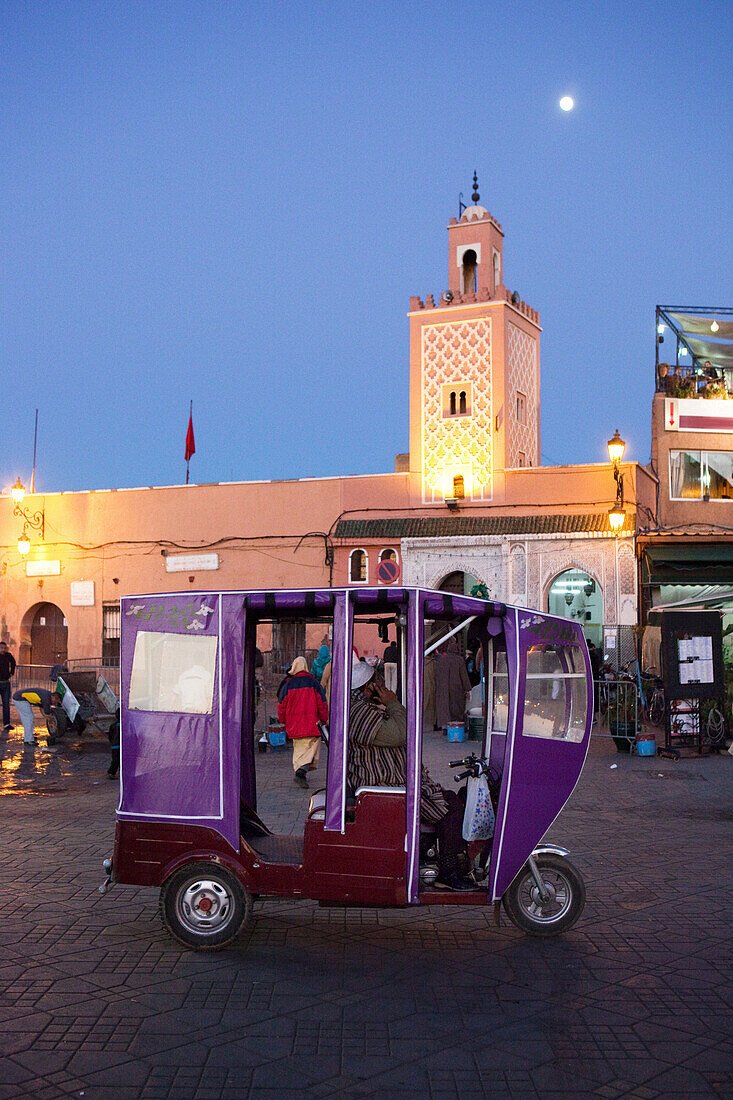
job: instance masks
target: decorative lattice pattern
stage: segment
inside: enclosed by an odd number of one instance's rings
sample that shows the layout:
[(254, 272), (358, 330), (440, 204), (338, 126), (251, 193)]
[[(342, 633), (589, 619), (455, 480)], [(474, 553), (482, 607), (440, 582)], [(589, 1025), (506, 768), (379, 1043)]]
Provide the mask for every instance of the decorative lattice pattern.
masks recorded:
[(510, 572), (511, 592), (516, 595), (524, 595), (526, 588), (527, 575), (526, 558), (525, 550), (523, 546), (514, 546), (510, 552)]
[[(492, 495), (492, 406), (491, 383), (491, 318), (478, 319), (424, 326), (422, 331), (423, 481), (423, 498), (426, 503), (442, 502), (447, 472), (463, 473), (467, 497), (476, 500), (490, 500)], [(444, 419), (442, 405), (442, 386), (471, 381), (473, 396), (472, 416)]]
[(620, 544), (618, 551), (618, 561), (619, 591), (621, 595), (633, 595), (635, 591), (635, 557), (632, 548), (626, 544)]
[[(507, 424), (506, 467), (515, 467), (519, 465), (519, 451), (524, 452), (526, 464), (539, 465), (539, 460), (536, 452), (538, 405), (537, 380), (537, 341), (513, 324), (509, 323), (507, 337)], [(516, 416), (518, 391), (525, 395), (525, 423), (519, 423)]]

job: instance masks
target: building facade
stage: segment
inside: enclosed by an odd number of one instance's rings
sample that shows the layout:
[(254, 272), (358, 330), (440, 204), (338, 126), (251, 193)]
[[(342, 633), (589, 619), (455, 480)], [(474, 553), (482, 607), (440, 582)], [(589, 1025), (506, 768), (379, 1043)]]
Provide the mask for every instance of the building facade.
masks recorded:
[[(634, 550), (637, 510), (654, 510), (657, 484), (649, 470), (636, 463), (624, 463), (625, 517), (620, 531), (612, 531), (607, 514), (616, 494), (609, 464), (545, 467), (540, 465), (540, 315), (504, 285), (503, 229), (474, 193), (474, 203), (448, 225), (447, 291), (410, 299), (409, 452), (396, 456), (395, 471), (376, 476), (144, 488), (28, 496), (15, 510), (9, 497), (0, 501), (1, 634), (24, 665), (51, 665), (67, 658), (116, 658), (120, 595), (150, 592), (417, 583), (463, 591), (481, 583), (491, 597), (576, 618), (595, 642), (619, 626), (636, 623), (638, 594)], [(30, 551), (20, 554), (17, 542), (24, 514), (39, 521), (29, 528)]]

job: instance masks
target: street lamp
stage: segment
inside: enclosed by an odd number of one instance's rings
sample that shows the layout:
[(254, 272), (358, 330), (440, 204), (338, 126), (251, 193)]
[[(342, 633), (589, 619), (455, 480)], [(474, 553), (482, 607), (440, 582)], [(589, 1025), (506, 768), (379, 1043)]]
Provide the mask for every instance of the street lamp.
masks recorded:
[(619, 531), (623, 526), (625, 518), (623, 491), (623, 475), (620, 470), (620, 464), (625, 451), (625, 444), (617, 429), (607, 444), (609, 459), (613, 466), (613, 473), (616, 484), (616, 500), (608, 514), (610, 527), (614, 531)]
[(17, 518), (22, 518), (24, 522), (22, 533), (18, 540), (18, 550), (23, 555), (28, 554), (30, 547), (30, 540), (28, 536), (28, 528), (40, 532), (41, 540), (45, 540), (45, 510), (31, 512), (21, 507), (26, 491), (19, 477), (11, 490), (11, 498), (14, 504), (13, 515)]
[(25, 494), (25, 489), (21, 482), (19, 476), (15, 484), (11, 489), (11, 497), (15, 506), (19, 506), (21, 504)]

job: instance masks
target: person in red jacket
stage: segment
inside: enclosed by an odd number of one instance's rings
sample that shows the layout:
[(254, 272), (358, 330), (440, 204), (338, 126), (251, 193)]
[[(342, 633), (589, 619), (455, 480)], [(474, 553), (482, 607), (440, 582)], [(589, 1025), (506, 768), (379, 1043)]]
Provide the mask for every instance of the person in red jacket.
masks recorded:
[(287, 735), (293, 742), (293, 763), (295, 783), (304, 788), (308, 787), (307, 772), (317, 767), (320, 748), (320, 731), (317, 722), (326, 722), (328, 718), (328, 707), (324, 690), (318, 680), (309, 673), (305, 658), (298, 655), (288, 671), (289, 678), (279, 691), (278, 720), (285, 725)]

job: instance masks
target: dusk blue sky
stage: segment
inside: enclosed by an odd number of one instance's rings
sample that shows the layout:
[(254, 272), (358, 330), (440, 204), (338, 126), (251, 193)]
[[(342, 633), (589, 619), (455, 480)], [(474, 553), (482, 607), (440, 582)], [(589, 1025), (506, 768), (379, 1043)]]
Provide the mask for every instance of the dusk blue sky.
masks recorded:
[[(182, 483), (189, 402), (193, 398), (196, 445), (190, 480), (200, 482), (388, 472), (408, 445), (408, 311), (410, 294), (438, 294), (447, 287), (447, 224), (477, 169), (481, 201), (503, 225), (505, 283), (540, 312), (542, 327), (542, 463), (606, 461), (606, 440), (618, 427), (634, 460), (649, 461), (656, 303), (733, 306), (731, 187), (733, 7), (729, 2), (473, 3), (190, 2), (26, 3), (5, 0), (0, 9), (2, 104), (0, 343), (3, 404), (0, 488), (31, 477), (34, 411), (39, 408), (36, 491)], [(557, 105), (562, 94), (574, 95), (577, 109), (565, 115)]]

